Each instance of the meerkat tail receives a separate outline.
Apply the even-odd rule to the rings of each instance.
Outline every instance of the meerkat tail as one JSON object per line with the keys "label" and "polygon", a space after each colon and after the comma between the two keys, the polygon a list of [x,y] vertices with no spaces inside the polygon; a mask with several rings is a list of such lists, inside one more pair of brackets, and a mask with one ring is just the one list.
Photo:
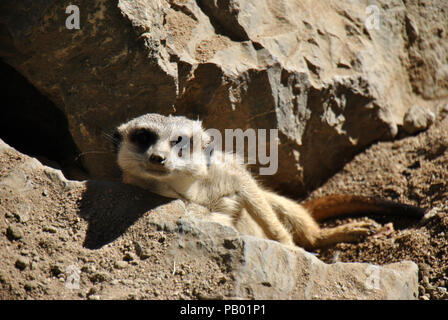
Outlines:
{"label": "meerkat tail", "polygon": [[330,218],[340,216],[346,216],[364,214],[368,213],[401,216],[405,216],[419,218],[423,217],[426,212],[425,209],[418,207],[388,200],[371,197],[348,195],[332,195],[312,200],[307,201],[301,204],[304,207],[310,212],[315,220],[320,221]]}

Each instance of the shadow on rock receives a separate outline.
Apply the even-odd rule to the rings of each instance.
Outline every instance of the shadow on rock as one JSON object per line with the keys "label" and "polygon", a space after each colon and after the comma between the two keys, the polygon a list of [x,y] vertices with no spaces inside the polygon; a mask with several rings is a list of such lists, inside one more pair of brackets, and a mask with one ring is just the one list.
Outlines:
{"label": "shadow on rock", "polygon": [[164,198],[141,189],[123,184],[106,181],[98,181],[92,180],[87,182],[87,187],[82,197],[80,204],[80,216],[88,222],[88,228],[83,246],[90,249],[98,249],[116,239],[120,236],[141,217],[147,212],[159,206],[172,201],[172,199]]}

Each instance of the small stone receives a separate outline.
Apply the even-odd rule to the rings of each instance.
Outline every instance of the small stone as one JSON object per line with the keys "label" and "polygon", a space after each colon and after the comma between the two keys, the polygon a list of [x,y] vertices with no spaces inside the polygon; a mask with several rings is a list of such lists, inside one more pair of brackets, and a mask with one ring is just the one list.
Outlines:
{"label": "small stone", "polygon": [[131,261],[135,260],[135,258],[134,254],[130,253],[132,252],[128,252],[124,255],[123,260],[126,261]]}
{"label": "small stone", "polygon": [[16,226],[15,226],[12,225],[7,228],[6,234],[9,240],[13,241],[14,240],[18,240],[22,238],[23,237],[23,233],[22,233],[21,229]]}
{"label": "small stone", "polygon": [[15,218],[16,218],[18,222],[23,223],[29,221],[29,215],[25,212],[17,212],[19,213],[15,213]]}
{"label": "small stone", "polygon": [[88,298],[88,300],[100,300],[100,296],[98,295],[89,295]]}
{"label": "small stone", "polygon": [[52,226],[47,226],[49,227],[44,227],[43,230],[45,232],[53,233],[57,233],[57,229],[56,228]]}
{"label": "small stone", "polygon": [[16,260],[15,264],[16,268],[18,268],[20,270],[24,270],[29,264],[30,263],[28,258],[24,257],[20,257]]}
{"label": "small stone", "polygon": [[97,272],[90,276],[89,278],[91,282],[96,283],[107,281],[107,280],[109,277],[109,275],[105,272]]}
{"label": "small stone", "polygon": [[124,269],[128,266],[128,262],[124,261],[116,261],[114,266],[115,266],[116,269]]}
{"label": "small stone", "polygon": [[405,115],[403,121],[403,129],[409,134],[414,134],[425,130],[429,128],[433,124],[435,120],[435,116],[433,112],[424,108],[420,106],[413,106]]}
{"label": "small stone", "polygon": [[95,266],[93,265],[84,265],[81,269],[81,271],[86,273],[91,274],[95,272],[96,270]]}
{"label": "small stone", "polygon": [[430,300],[430,299],[429,295],[425,294],[426,295],[421,296],[421,299],[424,300]]}
{"label": "small stone", "polygon": [[419,291],[421,294],[425,294],[426,292],[425,287],[421,285],[419,285]]}
{"label": "small stone", "polygon": [[150,255],[149,253],[139,242],[135,241],[134,240],[134,244],[135,250],[140,259],[144,260],[145,259],[146,259],[151,256]]}
{"label": "small stone", "polygon": [[114,286],[119,284],[119,280],[117,279],[112,279],[114,280],[110,281],[110,284]]}
{"label": "small stone", "polygon": [[86,296],[95,295],[97,293],[97,289],[94,287],[92,287],[87,291]]}
{"label": "small stone", "polygon": [[32,290],[37,288],[38,286],[37,282],[35,281],[29,281],[25,283],[24,287],[26,291],[32,291]]}
{"label": "small stone", "polygon": [[12,213],[8,212],[5,213],[5,218],[12,219],[10,218],[14,218],[14,215]]}

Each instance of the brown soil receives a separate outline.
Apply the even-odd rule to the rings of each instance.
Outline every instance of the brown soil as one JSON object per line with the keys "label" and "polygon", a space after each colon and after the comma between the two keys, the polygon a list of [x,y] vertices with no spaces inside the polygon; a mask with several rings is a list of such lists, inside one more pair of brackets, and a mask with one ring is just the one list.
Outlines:
{"label": "brown soil", "polygon": [[400,217],[385,217],[375,216],[339,219],[324,222],[322,226],[332,226],[353,220],[372,219],[380,224],[376,233],[361,243],[355,244],[341,244],[318,251],[318,257],[329,264],[337,261],[348,262],[367,262],[377,264],[385,264],[405,260],[412,260],[419,265],[419,289],[420,299],[448,299],[447,289],[448,283],[448,154],[448,120],[442,112],[441,119],[430,130],[413,137],[408,137],[397,141],[378,143],[356,157],[340,172],[311,194],[311,198],[337,193],[375,196],[427,208],[429,212],[421,221]]}
{"label": "brown soil", "polygon": [[[221,298],[230,294],[231,282],[225,270],[226,264],[218,260],[207,261],[193,257],[184,257],[176,264],[176,252],[172,252],[176,247],[173,230],[158,229],[146,222],[147,215],[155,213],[151,209],[167,202],[140,189],[112,182],[98,181],[77,182],[67,187],[48,172],[25,165],[20,170],[14,181],[8,181],[13,187],[0,183],[0,299],[194,299],[208,297],[218,292]],[[29,161],[28,157],[11,150],[0,154],[0,182],[4,182],[10,175],[11,171]],[[67,280],[76,278],[75,270],[79,270],[79,288],[67,287]],[[169,208],[175,222],[182,214]],[[121,205],[133,202],[133,208]]]}

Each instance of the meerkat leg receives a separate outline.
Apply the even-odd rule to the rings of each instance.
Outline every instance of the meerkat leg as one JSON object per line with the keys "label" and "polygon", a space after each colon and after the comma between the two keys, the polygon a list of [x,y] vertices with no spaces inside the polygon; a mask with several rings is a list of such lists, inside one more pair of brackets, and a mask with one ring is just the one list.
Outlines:
{"label": "meerkat leg", "polygon": [[368,222],[354,222],[331,228],[324,228],[320,229],[320,233],[318,238],[315,243],[315,247],[323,247],[331,245],[342,242],[358,242],[367,236],[372,232],[371,228],[375,225]]}
{"label": "meerkat leg", "polygon": [[241,190],[238,194],[241,199],[243,207],[261,228],[268,238],[279,242],[286,245],[294,245],[291,234],[287,231],[283,225],[279,220],[276,214],[265,197],[264,191],[260,188],[252,178],[243,177],[240,182],[242,187],[239,189]]}
{"label": "meerkat leg", "polygon": [[264,191],[267,200],[275,212],[278,218],[292,236],[295,243],[299,246],[308,249],[314,248],[320,236],[320,228],[316,221],[312,217],[306,209],[299,204],[287,198],[268,191]]}
{"label": "meerkat leg", "polygon": [[304,207],[297,203],[289,199],[265,190],[266,198],[276,213],[280,221],[284,224],[286,228],[293,236],[294,242],[298,245],[307,249],[311,249],[330,245],[342,242],[356,242],[362,240],[365,236],[369,235],[373,224],[366,222],[355,222],[332,228],[320,228],[316,221]]}

